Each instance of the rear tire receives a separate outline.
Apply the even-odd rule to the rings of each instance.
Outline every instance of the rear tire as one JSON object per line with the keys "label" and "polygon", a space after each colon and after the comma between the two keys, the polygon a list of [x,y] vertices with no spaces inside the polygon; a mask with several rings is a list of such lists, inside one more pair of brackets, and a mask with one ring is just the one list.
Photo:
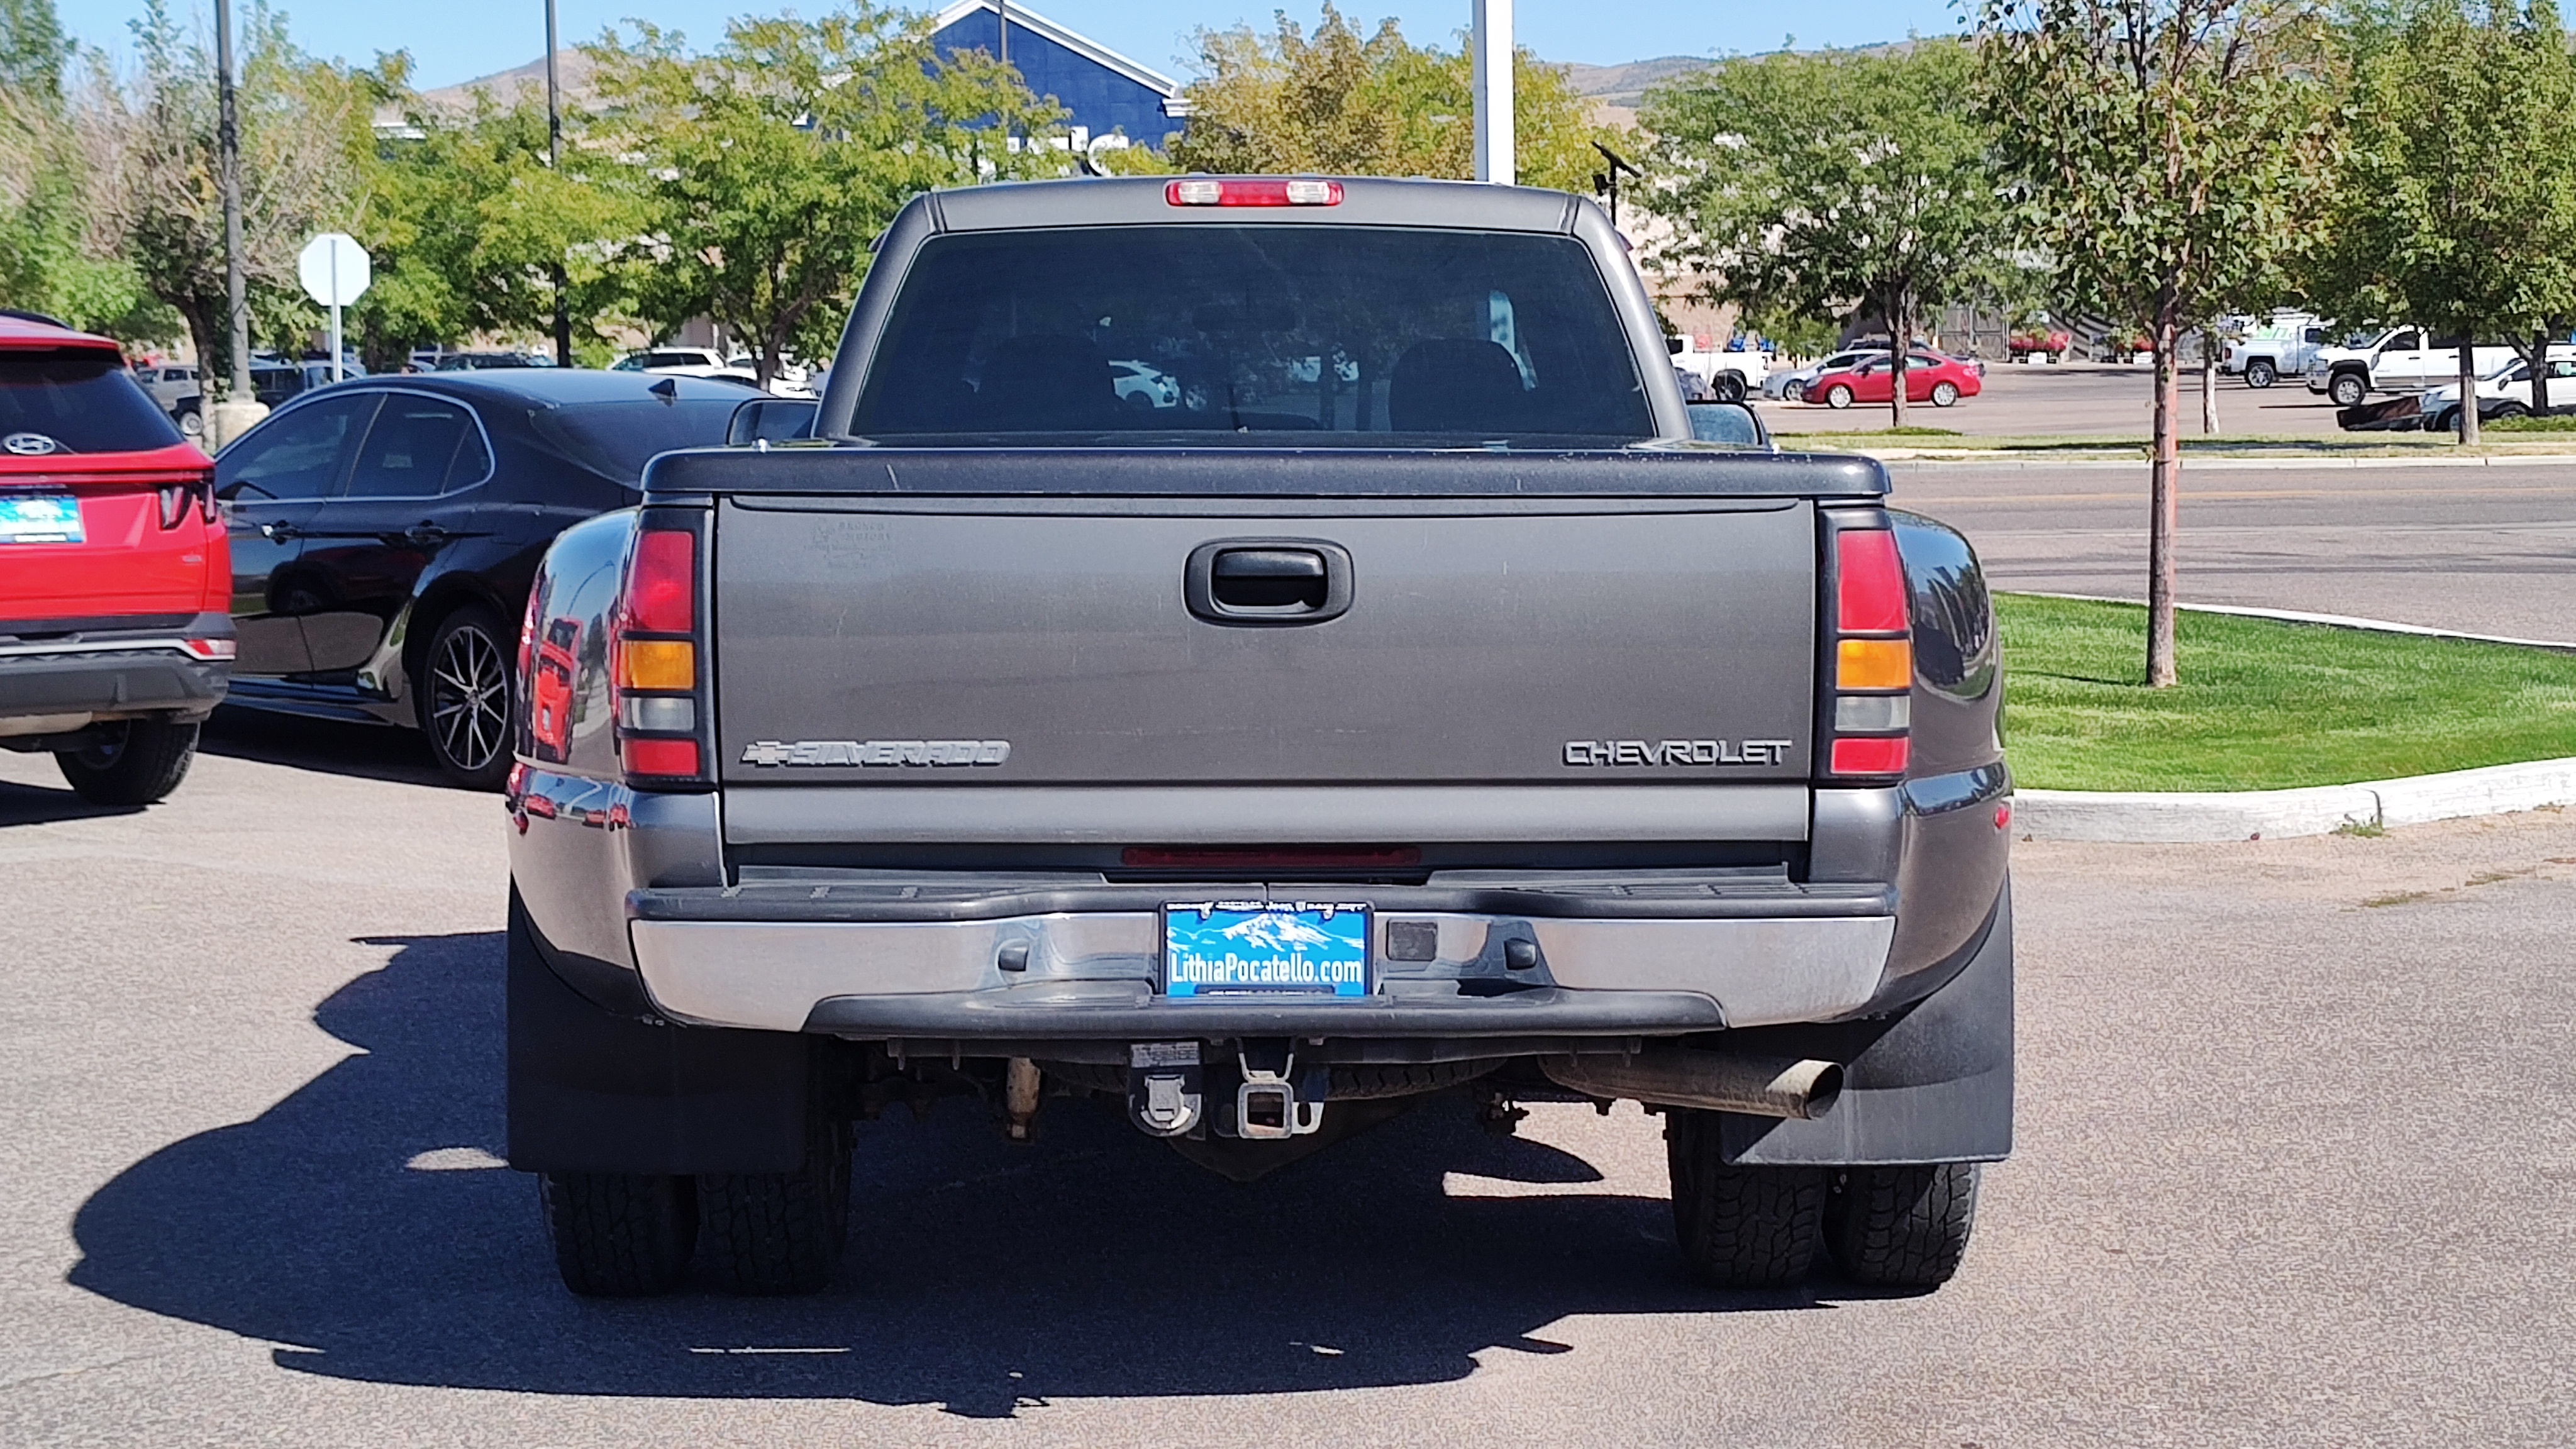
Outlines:
{"label": "rear tire", "polygon": [[1727,403],[1741,403],[1747,395],[1747,388],[1743,376],[1730,372],[1720,374],[1712,381],[1711,388],[1715,401]]}
{"label": "rear tire", "polygon": [[446,614],[430,637],[416,691],[421,725],[440,769],[455,783],[477,790],[499,790],[513,761],[511,732],[515,718],[514,645],[493,610],[471,603]]}
{"label": "rear tire", "polygon": [[667,1293],[684,1281],[698,1232],[694,1181],[686,1177],[594,1173],[542,1174],[539,1188],[561,1281],[575,1294],[592,1297],[638,1297]]}
{"label": "rear tire", "polygon": [[815,1115],[809,1122],[805,1162],[797,1170],[785,1173],[701,1175],[698,1193],[715,1276],[731,1292],[756,1295],[806,1294],[827,1288],[838,1265],[847,1236],[852,1148],[849,1124]]}
{"label": "rear tire", "polygon": [[201,726],[157,720],[133,720],[104,726],[96,742],[79,750],[56,752],[58,767],[74,791],[89,803],[111,806],[139,806],[160,802],[183,781],[192,763]]}
{"label": "rear tire", "polygon": [[1852,389],[1845,385],[1837,384],[1828,390],[1825,400],[1829,408],[1836,410],[1844,410],[1849,408],[1855,399]]}
{"label": "rear tire", "polygon": [[1851,1281],[1874,1286],[1929,1289],[1945,1284],[1956,1273],[1972,1233],[1980,1172],[1977,1163],[1949,1163],[1912,1166],[1856,1167],[1844,1170],[1825,1208],[1825,1243],[1836,1265]]}
{"label": "rear tire", "polygon": [[2277,372],[2271,360],[2258,358],[2251,361],[2245,366],[2244,375],[2247,386],[2256,389],[2269,389],[2277,380]]}
{"label": "rear tire", "polygon": [[1798,1282],[1808,1274],[1822,1238],[1828,1171],[1820,1166],[1756,1167],[1725,1164],[1720,1155],[1720,1114],[1674,1109],[1666,1112],[1666,1137],[1677,1242],[1687,1269],[1702,1282],[1720,1288],[1777,1288]]}

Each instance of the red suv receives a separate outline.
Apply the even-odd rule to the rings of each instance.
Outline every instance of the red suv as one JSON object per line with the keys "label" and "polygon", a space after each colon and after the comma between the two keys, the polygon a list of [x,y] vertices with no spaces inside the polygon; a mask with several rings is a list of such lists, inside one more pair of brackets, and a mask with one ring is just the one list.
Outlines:
{"label": "red suv", "polygon": [[75,791],[97,804],[138,805],[161,799],[179,784],[192,760],[200,724],[224,695],[234,647],[228,547],[208,457],[190,444],[134,380],[114,342],[26,314],[0,313],[0,748],[52,752]]}

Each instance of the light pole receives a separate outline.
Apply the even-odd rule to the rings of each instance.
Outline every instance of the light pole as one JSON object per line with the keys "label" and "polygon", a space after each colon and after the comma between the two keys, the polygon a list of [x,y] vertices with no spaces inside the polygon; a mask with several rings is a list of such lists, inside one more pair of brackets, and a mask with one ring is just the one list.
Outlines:
{"label": "light pole", "polygon": [[208,449],[217,450],[265,416],[266,408],[257,401],[249,363],[249,323],[243,253],[238,126],[229,0],[215,0],[219,99],[218,142],[219,189],[223,208],[227,329],[230,371],[223,402],[204,405]]}
{"label": "light pole", "polygon": [[[550,169],[560,173],[561,159],[561,123],[557,58],[558,43],[556,0],[546,0],[546,71]],[[566,294],[568,281],[565,269],[559,256],[552,269],[554,311],[553,325],[557,367],[571,367],[571,336]]]}
{"label": "light pole", "polygon": [[1507,185],[1516,184],[1513,84],[1514,57],[1512,0],[1475,0],[1471,41],[1474,114],[1474,179]]}

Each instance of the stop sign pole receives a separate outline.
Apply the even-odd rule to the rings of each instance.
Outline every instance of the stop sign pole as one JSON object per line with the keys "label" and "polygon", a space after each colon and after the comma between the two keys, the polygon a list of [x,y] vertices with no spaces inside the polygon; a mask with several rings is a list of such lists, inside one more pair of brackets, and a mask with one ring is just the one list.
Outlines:
{"label": "stop sign pole", "polygon": [[354,239],[344,234],[333,232],[316,235],[299,254],[299,278],[309,297],[330,310],[330,359],[333,382],[344,379],[342,308],[355,302],[371,284],[371,258]]}

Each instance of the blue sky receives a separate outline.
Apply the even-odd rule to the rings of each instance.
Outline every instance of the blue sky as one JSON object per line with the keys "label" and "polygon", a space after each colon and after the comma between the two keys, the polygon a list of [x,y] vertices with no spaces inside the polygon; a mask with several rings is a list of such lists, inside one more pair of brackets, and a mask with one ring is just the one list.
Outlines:
{"label": "blue sky", "polygon": [[[1546,59],[1606,64],[1677,54],[1712,55],[1777,48],[1792,33],[1801,47],[1868,43],[1957,28],[1948,0],[1812,0],[1785,6],[1726,4],[1716,0],[1517,0],[1519,39]],[[424,88],[447,84],[523,64],[543,53],[543,0],[434,0],[430,3],[392,3],[388,0],[279,0],[299,45],[318,54],[366,63],[379,51],[409,49]],[[1155,68],[1186,80],[1187,35],[1195,29],[1250,22],[1267,29],[1274,9],[1311,23],[1318,6],[1305,0],[1038,0],[1036,11]],[[704,42],[717,38],[727,15],[792,9],[818,14],[827,4],[807,0],[557,0],[565,42],[586,39],[622,17],[640,16]],[[1471,0],[1362,0],[1345,11],[1367,23],[1393,15],[1413,40],[1444,43],[1470,20]],[[122,52],[143,0],[56,0],[67,28],[87,43]],[[170,0],[175,11],[211,16],[211,0]],[[920,8],[937,9],[936,0],[913,0]]]}

